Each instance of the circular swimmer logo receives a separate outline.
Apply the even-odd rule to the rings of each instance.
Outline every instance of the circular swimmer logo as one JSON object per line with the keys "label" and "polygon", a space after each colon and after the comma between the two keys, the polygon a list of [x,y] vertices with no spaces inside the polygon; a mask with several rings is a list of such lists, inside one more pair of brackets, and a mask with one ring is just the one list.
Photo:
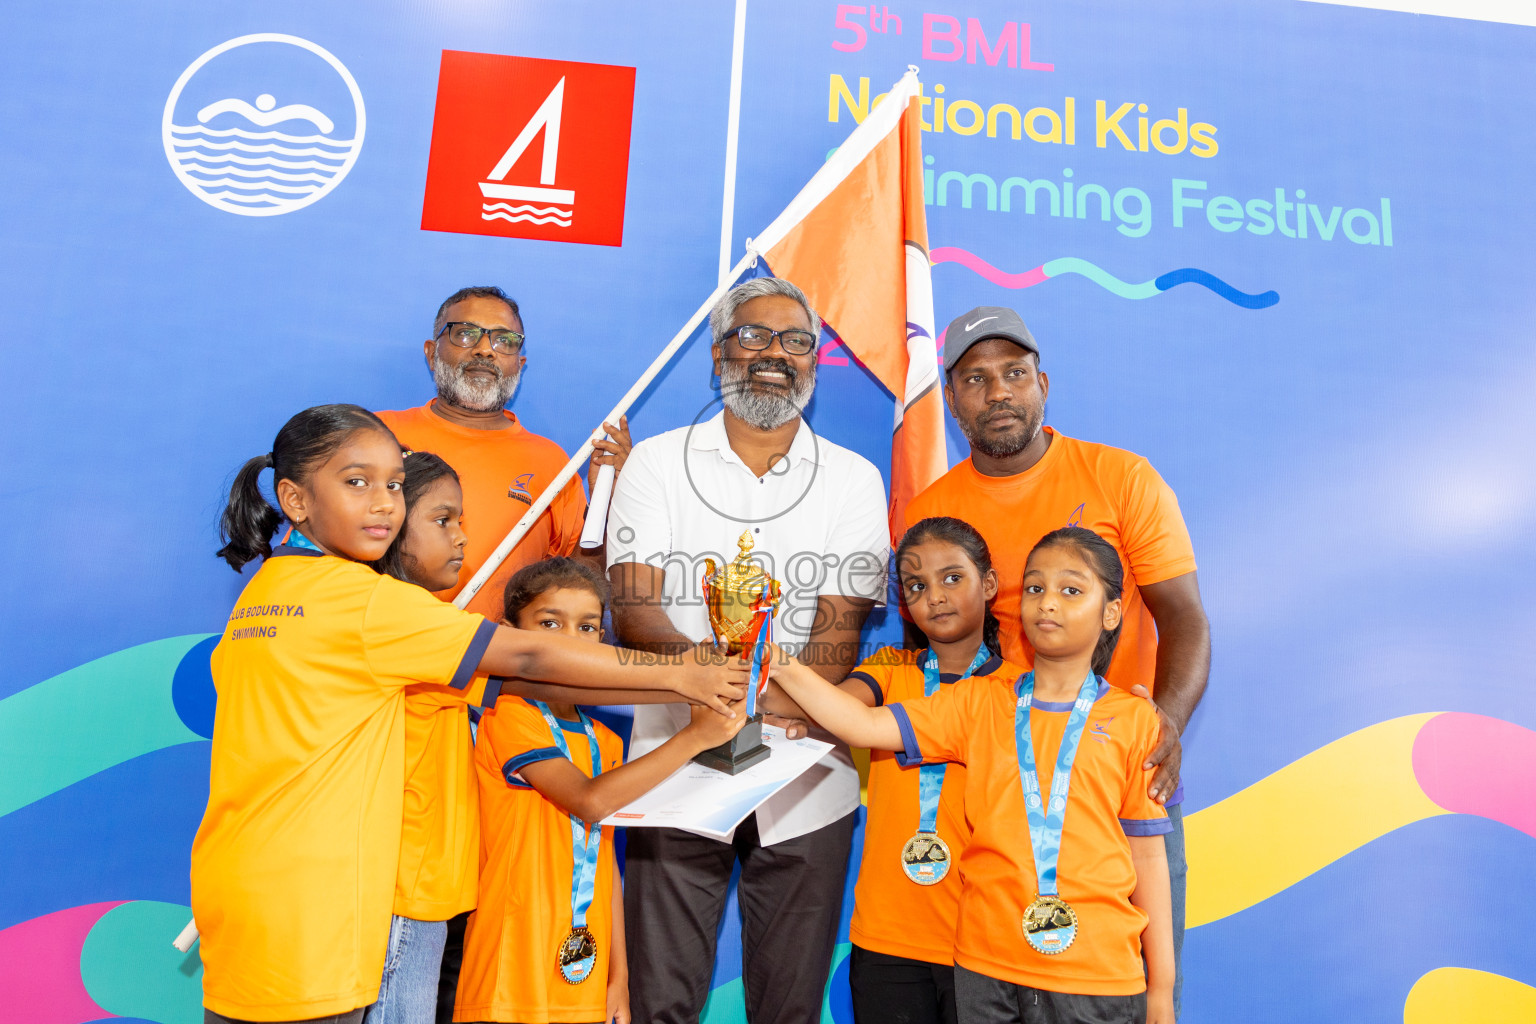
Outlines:
{"label": "circular swimmer logo", "polygon": [[286,34],[260,33],[233,38],[203,53],[179,76],[166,102],[162,120],[162,138],[167,158],[178,179],[199,199],[223,211],[243,216],[274,216],[295,211],[322,199],[344,179],[357,160],[365,135],[365,107],[358,85],[349,70],[329,51],[308,40]]}

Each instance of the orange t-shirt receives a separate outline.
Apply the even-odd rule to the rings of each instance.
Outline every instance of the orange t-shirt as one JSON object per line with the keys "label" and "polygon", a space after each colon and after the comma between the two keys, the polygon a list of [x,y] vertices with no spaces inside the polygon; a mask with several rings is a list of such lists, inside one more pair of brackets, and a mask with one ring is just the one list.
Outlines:
{"label": "orange t-shirt", "polygon": [[[555,442],[527,431],[512,412],[504,412],[510,425],[504,430],[483,430],[457,426],[435,413],[429,405],[402,411],[384,411],[377,413],[407,449],[431,452],[443,458],[459,475],[464,497],[463,527],[468,536],[465,561],[460,577],[460,586],[437,594],[446,601],[453,599],[568,461],[567,455]],[[586,512],[586,499],[580,477],[573,478],[467,607],[497,622],[501,620],[504,584],[518,569],[553,555],[570,555],[577,550]]]}
{"label": "orange t-shirt", "polygon": [[1030,550],[1046,534],[1062,526],[1078,525],[1096,532],[1118,550],[1126,576],[1122,633],[1106,679],[1124,690],[1138,683],[1153,691],[1157,640],[1156,628],[1137,588],[1196,571],[1191,542],[1174,493],[1144,458],[1124,450],[1069,438],[1046,426],[1053,440],[1041,459],[1027,471],[1010,477],[989,477],[978,472],[968,457],[923,491],[906,507],[906,528],[930,516],[950,516],[971,523],[985,538],[1000,585],[992,607],[1001,624],[1002,655],[1018,665],[1033,666],[1033,650],[1021,632],[1020,606],[1024,568]]}
{"label": "orange t-shirt", "polygon": [[439,602],[425,591],[348,560],[285,544],[249,579],[210,662],[218,699],[213,733],[208,804],[190,853],[192,906],[201,935],[204,1006],[219,1014],[242,1020],[299,1020],[344,1013],[376,1001],[384,965],[400,842],[405,763],[401,694],[412,683],[434,683],[449,693],[468,684],[496,628],[482,617]]}
{"label": "orange t-shirt", "polygon": [[[394,912],[418,920],[443,920],[474,907],[479,843],[477,799],[467,707],[462,699],[455,701],[429,687],[413,687],[406,692],[405,724],[408,770],[400,865]],[[439,454],[459,475],[464,497],[464,527],[469,538],[460,583],[469,579],[568,460],[556,443],[528,432],[510,411],[505,414],[511,425],[505,430],[480,430],[454,425],[428,406],[378,414],[407,448]],[[579,478],[572,480],[471,602],[468,609],[500,620],[505,583],[518,569],[552,555],[569,555],[577,548],[587,506]],[[436,596],[450,602],[461,588],[455,587]]]}
{"label": "orange t-shirt", "polygon": [[[518,773],[530,763],[562,756],[539,709],[523,698],[503,698],[480,721],[474,759],[481,799],[482,837],[478,906],[468,923],[453,1019],[457,1021],[513,1021],[529,1024],[596,1021],[603,1019],[613,932],[612,902],[615,873],[612,829],[604,828],[597,865],[594,897],[586,923],[597,944],[597,963],[582,984],[567,984],[556,966],[556,950],[571,928],[572,834],[569,815],[526,783]],[[573,764],[590,776],[592,759],[581,723],[560,721]],[[604,772],[623,762],[622,740],[599,721],[593,724]]]}
{"label": "orange t-shirt", "polygon": [[[919,886],[907,877],[900,862],[903,846],[918,831],[920,812],[918,765],[902,766],[891,751],[872,751],[867,786],[867,818],[850,931],[851,942],[867,950],[944,965],[952,965],[961,891],[960,872],[955,869],[971,835],[965,805],[966,767],[958,762],[947,766],[938,808],[936,831],[949,847],[953,861],[949,873],[937,883]],[[874,654],[846,677],[868,683],[880,705],[924,698],[923,660],[927,652],[886,647]],[[993,654],[964,685],[1009,686],[1024,671]],[[960,678],[955,674],[941,674],[941,693],[950,689]]]}
{"label": "orange t-shirt", "polygon": [[[1140,939],[1148,917],[1129,900],[1137,881],[1127,835],[1160,835],[1172,830],[1164,809],[1147,796],[1148,776],[1141,766],[1158,739],[1158,719],[1147,701],[1102,684],[1078,749],[1073,769],[1058,863],[1058,894],[1075,909],[1080,926],[1075,943],[1059,955],[1046,956],[1034,950],[1024,938],[1022,915],[1039,892],[1014,736],[1018,686],[995,684],[952,687],[934,696],[891,705],[906,744],[901,762],[954,761],[967,765],[965,803],[973,835],[958,863],[962,886],[955,963],[992,978],[1050,991],[1092,995],[1128,995],[1146,990]],[[1041,790],[1047,794],[1072,704],[1033,702],[1030,725]]]}

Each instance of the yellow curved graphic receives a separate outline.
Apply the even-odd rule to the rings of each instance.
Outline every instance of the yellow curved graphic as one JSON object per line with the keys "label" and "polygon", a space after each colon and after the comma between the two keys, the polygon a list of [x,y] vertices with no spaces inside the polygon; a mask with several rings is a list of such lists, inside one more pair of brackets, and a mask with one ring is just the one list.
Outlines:
{"label": "yellow curved graphic", "polygon": [[1496,974],[1464,968],[1446,967],[1431,971],[1419,978],[1410,991],[1404,1005],[1403,1024],[1529,1024],[1536,1019],[1536,988]]}
{"label": "yellow curved graphic", "polygon": [[1193,928],[1235,914],[1285,889],[1380,836],[1418,820],[1449,813],[1428,798],[1417,781],[1412,758],[1415,738],[1434,712],[1391,719],[1340,738],[1216,804],[1185,818],[1189,879],[1186,925]]}

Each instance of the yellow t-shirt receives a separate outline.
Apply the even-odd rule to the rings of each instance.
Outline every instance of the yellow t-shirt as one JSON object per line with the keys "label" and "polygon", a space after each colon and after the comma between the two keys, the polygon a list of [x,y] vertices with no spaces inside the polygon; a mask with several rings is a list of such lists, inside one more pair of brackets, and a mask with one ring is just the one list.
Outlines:
{"label": "yellow t-shirt", "polygon": [[467,702],[479,704],[485,678],[482,674],[464,691],[433,684],[415,684],[405,691],[404,713],[406,772],[401,845],[393,913],[421,921],[443,921],[475,907],[479,848],[479,795],[473,772],[471,737]]}
{"label": "yellow t-shirt", "polygon": [[402,691],[411,683],[467,686],[496,626],[360,563],[284,545],[262,566],[243,591],[210,662],[218,699],[212,746],[209,803],[191,851],[192,906],[201,935],[204,1005],[218,1014],[246,1020],[295,1020],[347,1012],[375,1001],[382,974],[399,855],[405,768]]}

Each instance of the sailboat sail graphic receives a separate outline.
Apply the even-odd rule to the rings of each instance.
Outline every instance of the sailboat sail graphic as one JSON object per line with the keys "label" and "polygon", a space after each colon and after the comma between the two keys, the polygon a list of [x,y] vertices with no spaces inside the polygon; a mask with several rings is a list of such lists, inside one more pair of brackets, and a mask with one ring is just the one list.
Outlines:
{"label": "sailboat sail graphic", "polygon": [[[562,76],[547,96],[479,186],[483,198],[481,220],[520,221],[569,227],[574,211],[575,191],[555,187],[564,94],[566,79]],[[544,135],[538,186],[504,183],[513,167],[528,149],[541,130]]]}

